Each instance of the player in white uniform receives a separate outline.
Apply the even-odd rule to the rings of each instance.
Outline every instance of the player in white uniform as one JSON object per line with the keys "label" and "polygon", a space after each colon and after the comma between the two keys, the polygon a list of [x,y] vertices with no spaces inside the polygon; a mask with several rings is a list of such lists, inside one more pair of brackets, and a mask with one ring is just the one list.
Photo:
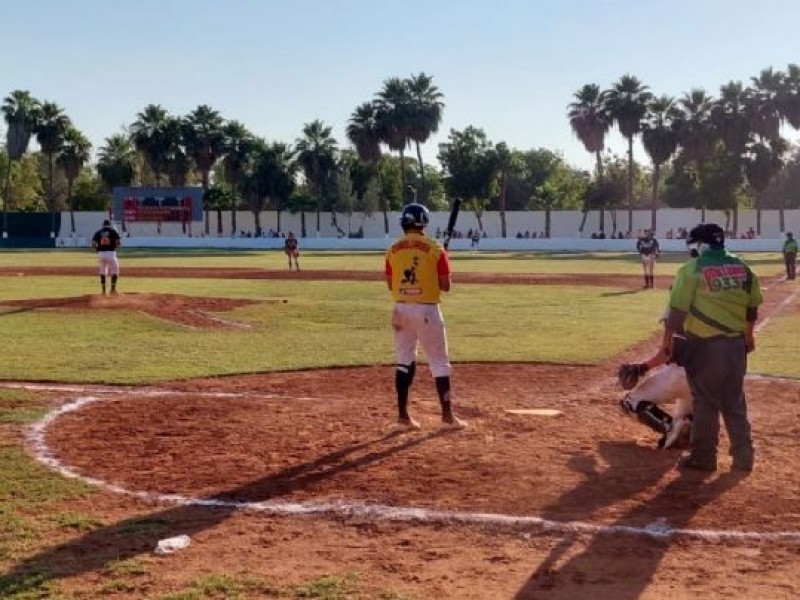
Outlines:
{"label": "player in white uniform", "polygon": [[643,269],[644,281],[645,283],[644,288],[654,288],[654,267],[657,260],[660,256],[660,250],[658,242],[650,230],[645,230],[644,235],[637,240],[637,250],[640,254]]}
{"label": "player in white uniform", "polygon": [[[674,363],[664,364],[664,356],[659,352],[644,363],[649,369],[656,369],[643,380],[621,400],[620,405],[626,414],[633,416],[662,436],[658,443],[659,448],[668,449],[690,431],[692,418],[692,397],[688,384],[684,368]],[[662,404],[676,403],[671,414],[663,410]]]}
{"label": "player in white uniform", "polygon": [[446,250],[435,240],[425,235],[424,229],[429,221],[428,209],[419,204],[411,204],[404,208],[400,221],[404,234],[388,248],[385,258],[385,280],[395,302],[392,317],[396,355],[395,383],[398,406],[398,422],[401,427],[415,429],[420,425],[410,417],[408,410],[408,395],[415,375],[417,344],[421,344],[429,363],[440,402],[443,424],[454,427],[465,427],[465,423],[453,415],[450,394],[450,379],[451,371],[444,323],[439,306],[441,294],[450,290],[451,279],[449,259]]}

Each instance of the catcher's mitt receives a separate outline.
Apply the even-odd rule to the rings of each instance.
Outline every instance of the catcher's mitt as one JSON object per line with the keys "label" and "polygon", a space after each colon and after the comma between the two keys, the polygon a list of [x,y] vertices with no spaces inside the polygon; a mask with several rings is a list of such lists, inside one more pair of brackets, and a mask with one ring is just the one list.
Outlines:
{"label": "catcher's mitt", "polygon": [[617,374],[620,385],[626,390],[632,390],[638,383],[640,378],[647,372],[648,368],[645,363],[632,364],[626,363],[619,366]]}

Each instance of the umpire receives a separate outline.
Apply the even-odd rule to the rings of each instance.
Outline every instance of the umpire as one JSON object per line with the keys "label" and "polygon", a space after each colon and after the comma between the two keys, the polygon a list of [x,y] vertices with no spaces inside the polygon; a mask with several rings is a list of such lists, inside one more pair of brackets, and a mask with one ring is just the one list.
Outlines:
{"label": "umpire", "polygon": [[[679,468],[712,471],[716,470],[719,432],[719,416],[721,412],[728,433],[734,470],[749,472],[753,469],[754,454],[743,386],[747,365],[746,355],[755,349],[754,329],[758,307],[763,301],[757,277],[743,260],[724,249],[724,231],[717,224],[696,225],[688,235],[687,245],[696,245],[699,255],[686,263],[679,269],[670,296],[670,310],[665,326],[663,351],[679,364],[684,365],[693,399],[694,418],[691,436],[691,451],[682,456],[678,464]],[[679,348],[674,343],[676,333],[683,333],[686,339],[685,348]]]}
{"label": "umpire", "polygon": [[787,280],[794,280],[796,276],[796,266],[798,250],[798,243],[791,232],[787,232],[785,241],[782,249],[785,265]]}

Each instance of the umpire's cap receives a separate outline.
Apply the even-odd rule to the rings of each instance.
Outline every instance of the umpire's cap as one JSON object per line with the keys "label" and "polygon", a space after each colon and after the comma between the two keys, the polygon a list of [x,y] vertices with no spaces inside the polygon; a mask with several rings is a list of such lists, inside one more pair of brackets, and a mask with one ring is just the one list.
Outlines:
{"label": "umpire's cap", "polygon": [[111,221],[109,219],[105,219],[102,224],[104,226],[111,226]]}
{"label": "umpire's cap", "polygon": [[427,208],[420,204],[408,204],[402,211],[400,219],[400,224],[403,229],[414,227],[419,227],[421,228],[427,226],[429,222],[429,212]]}
{"label": "umpire's cap", "polygon": [[724,247],[725,232],[719,225],[711,223],[704,223],[696,226],[690,231],[686,241],[687,245],[694,244],[698,244],[702,243],[710,246],[719,248]]}

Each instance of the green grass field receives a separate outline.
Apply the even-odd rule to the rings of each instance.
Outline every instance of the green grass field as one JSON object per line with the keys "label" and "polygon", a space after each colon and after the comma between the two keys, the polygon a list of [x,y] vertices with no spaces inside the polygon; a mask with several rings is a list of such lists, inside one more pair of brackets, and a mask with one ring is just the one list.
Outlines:
{"label": "green grass field", "polygon": [[[454,252],[452,256],[455,271],[490,273],[565,273],[572,274],[589,273],[638,274],[642,268],[636,253],[560,253],[530,252]],[[285,256],[281,251],[268,251],[229,249],[207,249],[185,250],[124,248],[119,252],[123,267],[225,267],[279,269],[287,268]],[[29,266],[47,267],[52,266],[95,266],[94,252],[87,250],[63,249],[58,251],[48,250],[6,250],[0,253],[0,267]],[[381,270],[384,253],[371,251],[353,252],[323,252],[301,251],[301,267],[305,270]],[[779,253],[743,254],[759,275],[770,275],[780,270],[781,260]],[[664,253],[658,267],[658,275],[672,275],[687,258],[685,253]]]}
{"label": "green grass field", "polygon": [[[0,380],[144,384],[182,378],[340,365],[387,364],[393,363],[392,336],[389,325],[390,299],[382,282],[169,279],[123,278],[120,287],[126,293],[156,293],[255,299],[264,301],[218,316],[248,324],[249,330],[194,330],[136,312],[92,310],[68,312],[0,308]],[[456,285],[443,304],[453,361],[537,361],[596,364],[655,334],[667,293],[587,286]],[[19,439],[22,427],[43,415],[47,407],[30,392],[0,388],[0,564],[3,571],[48,548],[48,539],[76,536],[104,525],[95,515],[56,510],[57,504],[94,493],[90,486],[55,475],[31,459]],[[338,573],[289,587],[266,581],[237,579],[221,574],[195,579],[181,592],[140,596],[160,599],[277,597],[290,598],[357,598],[358,574]],[[491,273],[639,273],[639,263],[633,255],[463,254],[454,256],[455,270]],[[147,573],[149,557],[110,564],[98,577],[97,589],[88,595],[63,592],[58,577],[37,573],[0,578],[0,598],[46,598],[135,597],[138,583]],[[758,350],[751,360],[751,371],[800,378],[800,324],[796,297],[782,314],[774,315],[758,336]],[[131,250],[122,255],[124,266],[194,266],[283,268],[283,255],[275,252],[159,252]],[[10,277],[0,277],[0,301],[96,294],[96,277]],[[72,251],[0,252],[0,266],[95,265],[91,254]],[[306,269],[381,269],[381,253],[304,253]],[[750,257],[757,271],[766,277],[781,272],[778,255],[763,254]],[[660,275],[674,271],[682,258],[673,256],[659,266]],[[387,589],[382,598],[401,598]]]}
{"label": "green grass field", "polygon": [[[123,257],[122,291],[129,293],[159,293],[263,300],[258,304],[219,316],[251,325],[246,331],[193,330],[136,312],[91,310],[66,313],[43,310],[0,309],[0,337],[13,341],[14,351],[3,359],[2,379],[121,383],[140,383],[191,377],[323,366],[392,363],[392,339],[387,320],[391,302],[382,282],[170,279],[124,278],[124,266],[196,266],[281,268],[283,255],[275,252],[225,253],[217,252],[133,251]],[[601,361],[655,333],[667,294],[592,286],[457,285],[443,303],[453,361],[536,361],[590,363]],[[455,253],[454,270],[490,273],[639,273],[635,255],[513,254]],[[3,277],[0,300],[78,296],[97,292],[95,276],[74,277]],[[792,355],[797,323],[779,316],[770,322],[753,366],[761,371],[793,376],[800,373],[785,356]],[[71,251],[0,252],[0,266],[95,264],[92,255]],[[320,271],[353,268],[380,270],[381,253],[316,253],[304,259]],[[778,255],[762,254],[748,257],[763,277],[781,272]],[[658,267],[660,275],[679,266],[678,256]],[[772,331],[783,341],[777,346],[768,342]],[[111,353],[98,352],[99,348],[114,348]]]}

